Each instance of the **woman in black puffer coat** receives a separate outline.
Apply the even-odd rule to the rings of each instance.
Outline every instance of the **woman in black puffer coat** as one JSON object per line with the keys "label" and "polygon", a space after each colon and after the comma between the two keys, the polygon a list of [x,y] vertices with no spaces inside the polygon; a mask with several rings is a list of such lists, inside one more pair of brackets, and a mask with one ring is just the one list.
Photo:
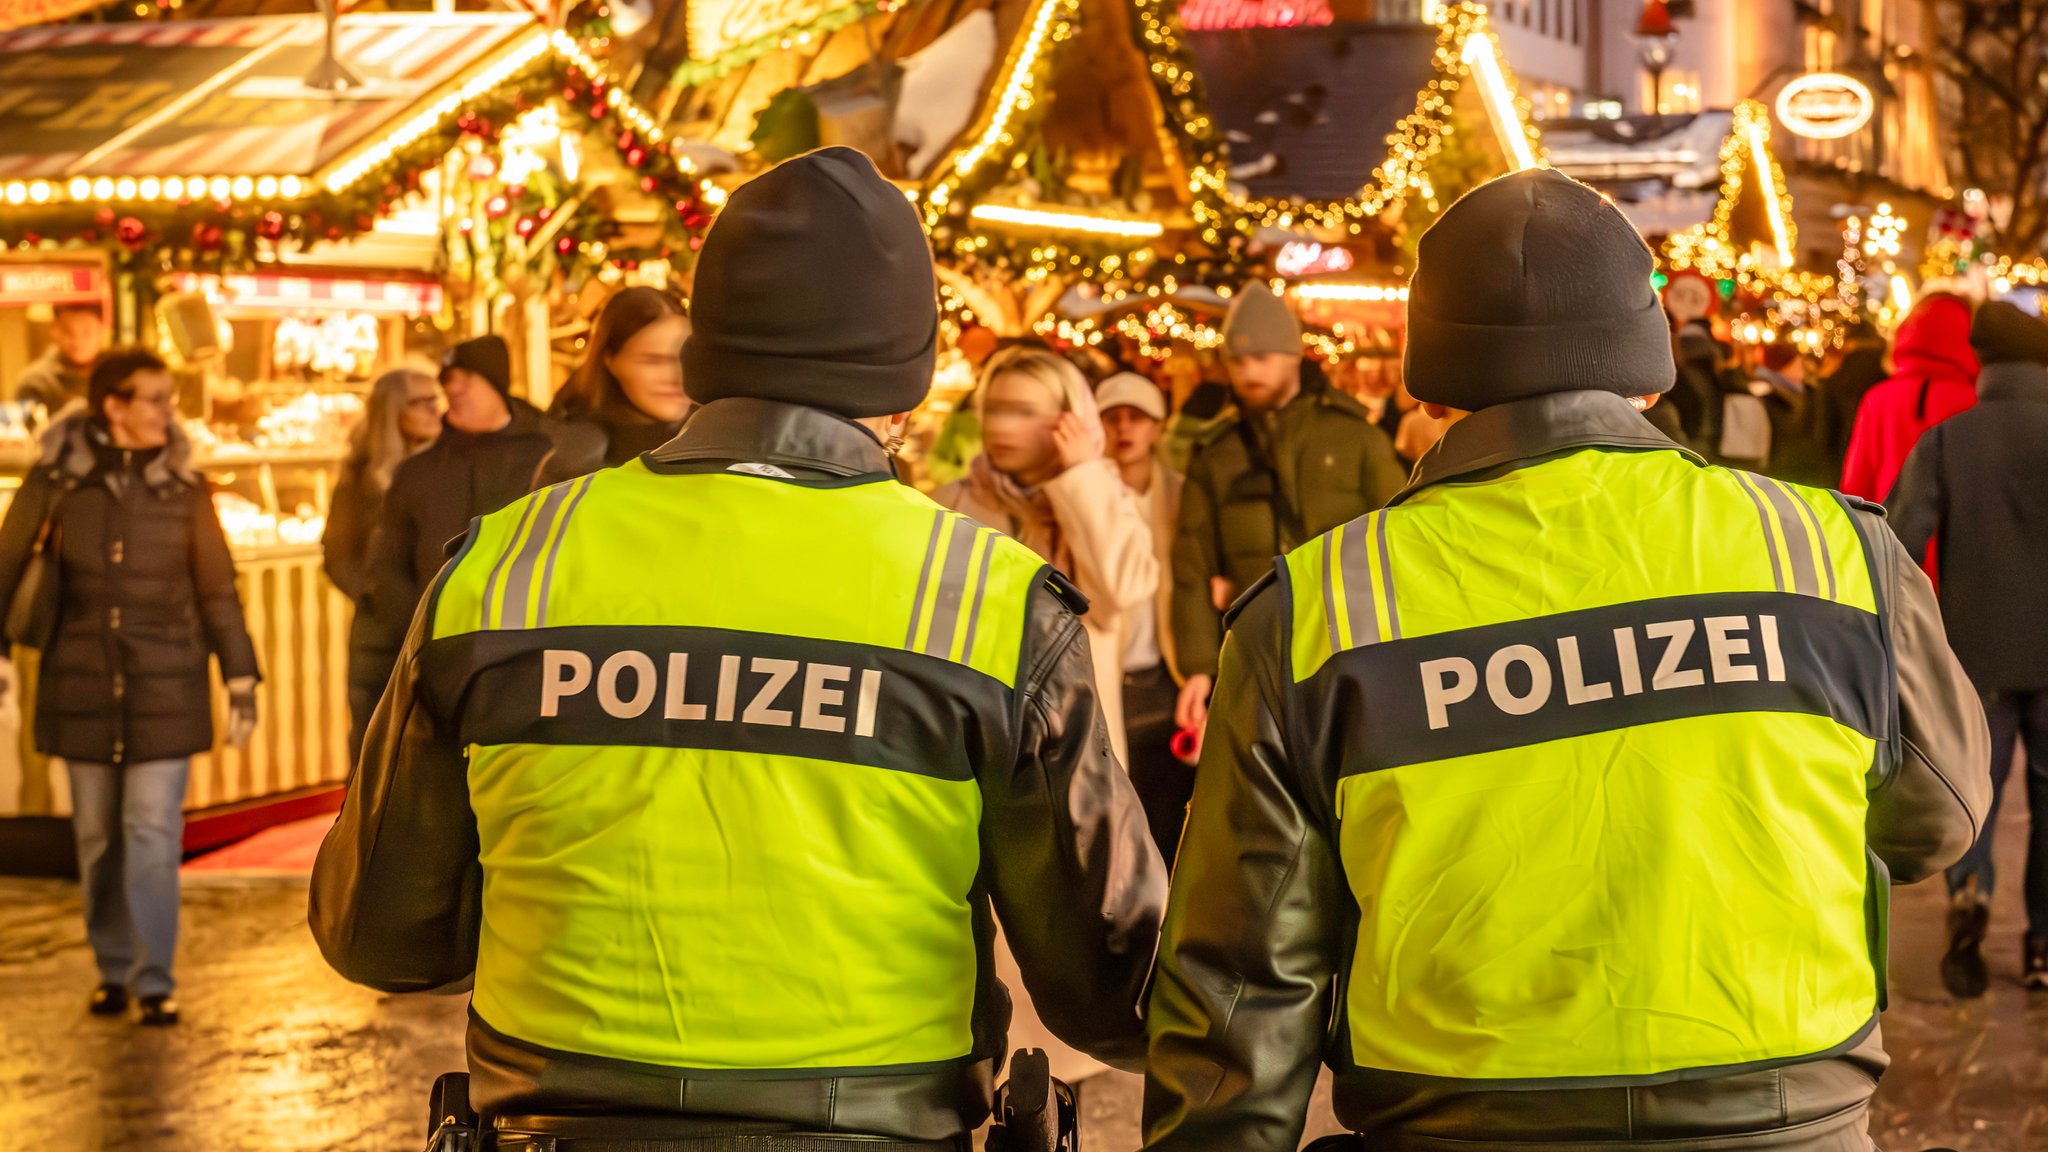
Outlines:
{"label": "woman in black puffer coat", "polygon": [[182,803],[190,756],[214,746],[208,662],[216,658],[230,694],[230,740],[244,741],[255,722],[256,659],[234,583],[234,566],[206,483],[192,467],[190,444],[171,418],[172,380],[162,361],[146,351],[111,351],[92,370],[88,405],[51,426],[42,452],[0,524],[0,605],[10,604],[49,523],[48,551],[56,581],[54,628],[42,647],[34,727],[37,750],[65,760],[70,776],[89,936],[99,962],[102,983],[89,1004],[95,1015],[122,1013],[131,990],[140,997],[144,1024],[176,1022],[171,965],[176,942]]}

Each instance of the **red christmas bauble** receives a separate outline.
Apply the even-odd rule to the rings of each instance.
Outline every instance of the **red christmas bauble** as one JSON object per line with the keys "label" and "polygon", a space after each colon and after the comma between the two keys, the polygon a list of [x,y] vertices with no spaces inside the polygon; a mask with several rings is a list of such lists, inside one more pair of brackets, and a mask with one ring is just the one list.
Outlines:
{"label": "red christmas bauble", "polygon": [[118,222],[116,235],[122,245],[132,251],[139,249],[147,234],[146,226],[136,217],[122,217]]}
{"label": "red christmas bauble", "polygon": [[286,222],[284,215],[276,211],[269,211],[264,213],[256,226],[256,232],[259,237],[266,240],[276,240],[282,236]]}

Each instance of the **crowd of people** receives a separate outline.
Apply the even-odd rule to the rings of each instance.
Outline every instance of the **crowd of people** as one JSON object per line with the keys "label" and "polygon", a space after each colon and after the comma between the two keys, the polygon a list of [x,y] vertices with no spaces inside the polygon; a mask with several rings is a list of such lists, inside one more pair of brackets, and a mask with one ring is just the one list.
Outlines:
{"label": "crowd of people", "polygon": [[[1045,622],[1070,618],[1087,641],[1083,685],[1031,681],[1033,740],[1074,743],[1068,721],[1101,717],[1102,748],[1041,753],[1047,771],[1061,755],[1124,766],[1160,860],[1179,855],[1205,738],[1225,739],[1201,837],[1210,853],[1185,886],[1230,913],[1206,925],[1170,919],[1161,958],[1170,1018],[1217,1008],[1199,970],[1231,943],[1204,937],[1261,901],[1330,899],[1289,885],[1337,882],[1332,846],[1281,881],[1225,877],[1224,847],[1286,858],[1284,840],[1323,815],[1295,808],[1275,709],[1306,709],[1336,727],[1354,722],[1364,687],[1315,678],[1341,653],[1433,630],[1529,592],[1467,522],[1389,517],[1411,495],[1471,487],[1461,511],[1502,538],[1601,496],[1640,533],[1677,532],[1632,558],[1676,556],[1690,526],[1657,523],[1645,477],[1727,517],[1729,542],[1764,530],[1750,569],[1673,574],[1703,597],[1793,593],[1834,601],[1837,583],[1860,579],[1876,625],[1847,627],[1893,668],[1907,733],[1940,747],[1905,769],[1928,794],[1854,801],[1898,809],[1887,865],[1937,867],[1960,826],[1975,843],[1947,873],[1952,902],[1943,978],[1959,997],[1985,993],[1993,833],[1962,789],[1928,800],[1969,741],[1976,703],[1948,699],[1943,628],[1990,720],[1991,814],[2021,744],[2032,813],[2022,980],[2048,989],[2048,606],[2031,591],[2048,559],[2048,324],[2013,305],[1932,293],[1906,316],[1889,348],[1866,326],[1816,360],[1788,341],[1738,349],[1690,307],[1639,301],[1649,253],[1597,197],[1553,174],[1494,185],[1503,213],[1549,214],[1549,239],[1502,232],[1475,207],[1435,238],[1486,253],[1589,234],[1612,246],[1612,282],[1559,284],[1604,313],[1597,324],[1557,313],[1553,302],[1502,298],[1496,325],[1471,286],[1415,288],[1409,360],[1429,376],[1319,364],[1285,300],[1255,282],[1232,293],[1216,380],[1025,340],[980,340],[975,390],[928,460],[936,520],[861,482],[896,472],[908,413],[931,382],[927,257],[897,198],[870,171],[826,175],[909,239],[869,258],[900,261],[905,353],[877,369],[859,341],[798,355],[801,340],[834,336],[836,300],[809,300],[823,318],[777,344],[805,394],[761,373],[757,306],[689,316],[676,298],[645,287],[619,291],[595,318],[585,358],[545,412],[514,395],[510,348],[496,335],[455,343],[436,370],[401,365],[375,380],[327,521],[326,570],[355,604],[348,682],[353,751],[388,776],[449,751],[445,738],[375,714],[380,698],[432,693],[420,654],[450,631],[419,608],[429,588],[467,579],[451,601],[483,621],[542,621],[558,559],[566,579],[607,580],[565,541],[593,474],[641,459],[650,479],[738,472],[852,499],[903,535],[892,565],[917,583],[908,647],[987,673],[976,639],[984,591],[1009,579],[1022,647],[1052,665],[1077,655]],[[0,592],[12,640],[39,653],[36,745],[70,770],[88,920],[102,978],[90,1010],[117,1013],[137,994],[147,1023],[173,1022],[178,812],[189,758],[213,744],[209,661],[227,682],[233,741],[254,727],[257,669],[219,522],[175,419],[169,368],[147,351],[97,348],[89,324],[69,311],[29,382],[59,414],[0,532]],[[721,657],[718,721],[845,734],[850,668],[811,655],[754,658],[751,671],[803,670],[802,721],[756,700],[735,720],[739,654]],[[1552,694],[1548,655],[1522,640],[1485,657],[1487,698],[1505,718],[1539,711]],[[1749,616],[1703,615],[1716,679],[1785,681],[1777,615],[1757,616],[1761,667],[1738,664]],[[1606,682],[1588,683],[1577,635],[1556,642],[1571,707],[1643,694],[1632,625],[1623,624]],[[654,700],[654,659],[634,650],[603,660],[602,713],[634,719]],[[1479,690],[1476,662],[1457,654],[1422,665],[1431,734]],[[1871,718],[1833,700],[1812,755],[1868,759]],[[355,915],[375,838],[355,797],[335,841],[367,854],[326,889]],[[1201,1112],[1198,1059],[1175,1060],[1171,1024],[1152,1040],[1165,1091]],[[709,307],[744,300],[740,258],[706,246]],[[1284,972],[1294,927],[1272,927],[1269,1016],[1306,983]],[[1059,817],[1117,837],[1121,782]],[[550,648],[542,699],[583,692],[593,673]],[[1846,676],[1855,660],[1825,645],[1793,650],[1803,675]],[[821,613],[806,643],[846,643],[816,589],[778,609]],[[702,718],[673,652],[662,716]],[[705,499],[736,502],[699,528],[740,531],[747,495],[697,484]],[[1136,905],[1048,928],[1054,936],[1143,920]],[[1898,548],[1939,577],[1939,620],[1924,579],[1884,566]],[[1672,659],[1653,673],[1652,692],[1708,682]],[[1537,535],[1523,542],[1558,569],[1596,566]],[[847,408],[836,389],[887,378],[889,391]],[[1893,505],[1892,535],[1873,539],[1865,500]],[[360,953],[337,917],[324,930],[330,957]],[[1531,620],[1570,617],[1568,591],[1550,590]],[[1070,878],[1093,891],[1115,867],[1104,855]],[[1251,612],[1253,647],[1225,645],[1236,612]],[[689,556],[708,579],[727,580],[734,557]],[[1048,959],[1027,926],[1018,955],[1028,973]],[[1403,768],[1396,738],[1357,755]],[[1291,583],[1293,619],[1276,619],[1275,577]],[[630,505],[619,487],[578,530]],[[1458,733],[1467,756],[1511,747]],[[460,873],[475,836],[440,861]],[[718,620],[741,608],[671,605]]]}

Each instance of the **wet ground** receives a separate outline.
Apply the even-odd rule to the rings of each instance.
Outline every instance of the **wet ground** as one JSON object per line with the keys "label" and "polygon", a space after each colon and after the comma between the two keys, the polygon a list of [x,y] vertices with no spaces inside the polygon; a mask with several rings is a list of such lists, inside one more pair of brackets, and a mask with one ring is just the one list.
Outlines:
{"label": "wet ground", "polygon": [[[82,1007],[94,980],[73,884],[0,878],[0,1129],[12,1148],[57,1152],[135,1149],[153,1152],[400,1152],[421,1147],[425,1089],[436,1073],[460,1067],[464,999],[385,996],[349,985],[327,972],[303,926],[306,887],[299,877],[213,872],[188,874],[180,964],[185,1023],[162,1032],[87,1016]],[[1878,1097],[1874,1133],[1887,1152],[1945,1146],[1964,1152],[2048,1151],[2048,996],[2019,988],[2018,811],[2009,813],[2000,853],[2003,877],[1989,955],[1996,979],[1986,1000],[1958,1004],[1945,995],[1937,978],[1943,899],[1938,881],[1896,893],[1892,1002],[1883,1027],[1896,1064]],[[1083,1089],[1086,1152],[1128,1152],[1138,1145],[1136,1077],[1091,1080]],[[1319,1104],[1310,1131],[1328,1130],[1327,1110]]]}

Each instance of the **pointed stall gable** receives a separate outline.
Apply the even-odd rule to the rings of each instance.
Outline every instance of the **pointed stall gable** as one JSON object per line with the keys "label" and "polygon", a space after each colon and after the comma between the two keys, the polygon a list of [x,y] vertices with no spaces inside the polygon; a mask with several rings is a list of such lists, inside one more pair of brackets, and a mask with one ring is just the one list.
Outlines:
{"label": "pointed stall gable", "polygon": [[[1428,173],[1450,127],[1454,104],[1465,90],[1475,92],[1493,135],[1502,172],[1541,164],[1539,136],[1528,119],[1483,8],[1470,2],[1435,8],[1431,24],[1342,24],[1190,34],[1214,40],[1196,51],[1197,60],[1239,89],[1226,97],[1233,130],[1251,138],[1261,134],[1251,123],[1256,114],[1285,123],[1288,109],[1268,108],[1248,91],[1273,88],[1275,74],[1317,88],[1323,107],[1302,110],[1302,127],[1291,136],[1293,173],[1263,178],[1253,171],[1261,157],[1234,154],[1247,194],[1231,197],[1231,210],[1265,227],[1307,225],[1352,232],[1414,193],[1435,200]],[[1312,79],[1299,74],[1304,66],[1319,67],[1323,74]],[[1359,138],[1391,123],[1383,138]]]}
{"label": "pointed stall gable", "polygon": [[1714,279],[1734,281],[1739,287],[1758,295],[1814,301],[1833,289],[1833,278],[1793,269],[1798,240],[1789,188],[1783,170],[1770,147],[1770,119],[1763,103],[1745,100],[1733,110],[1730,130],[1720,150],[1721,190],[1712,219],[1672,234],[1664,245],[1665,261],[1674,270],[1693,270]]}
{"label": "pointed stall gable", "polygon": [[[940,257],[995,259],[1035,281],[1057,272],[1090,280],[1140,276],[1188,279],[1240,242],[1224,197],[1224,150],[1195,73],[1179,53],[1171,0],[1036,0],[992,78],[981,110],[952,153],[937,164],[917,194]],[[1037,176],[1028,170],[1034,152],[1042,149],[1062,54],[1072,50],[1089,20],[1127,36],[1150,88],[1146,111],[1153,154],[1135,157],[1139,173],[1167,173],[1164,197],[1145,191],[1110,208],[997,195],[1006,183]],[[1161,243],[1169,234],[1180,243]]]}
{"label": "pointed stall gable", "polygon": [[[1159,285],[1235,277],[1247,241],[1260,226],[1310,224],[1353,230],[1418,191],[1433,198],[1427,168],[1440,151],[1460,89],[1475,94],[1491,127],[1502,171],[1540,164],[1540,143],[1521,106],[1482,7],[1467,2],[1436,9],[1434,23],[1400,27],[1325,25],[1184,32],[1172,0],[1036,0],[993,76],[976,121],[916,193],[940,258],[990,260],[1039,280],[1055,273],[1091,280],[1133,279]],[[1366,159],[1344,178],[1341,160],[1323,174],[1321,197],[1255,179],[1247,189],[1233,185],[1224,121],[1205,86],[1205,65],[1218,57],[1190,46],[1198,37],[1260,37],[1264,48],[1297,33],[1310,37],[1364,33],[1377,41],[1415,41],[1415,68],[1349,67],[1384,89],[1380,122],[1392,130],[1363,142]],[[1177,176],[1177,203],[1111,208],[1056,203],[1064,195],[1013,203],[1003,186],[1025,175],[1054,101],[1055,56],[1068,50],[1086,21],[1124,16],[1149,78],[1159,151]],[[1356,121],[1374,119],[1366,109],[1352,109],[1332,130],[1357,155]],[[1239,68],[1216,68],[1218,85],[1237,83]],[[1127,4],[1123,13],[1096,13],[1096,4]]]}

